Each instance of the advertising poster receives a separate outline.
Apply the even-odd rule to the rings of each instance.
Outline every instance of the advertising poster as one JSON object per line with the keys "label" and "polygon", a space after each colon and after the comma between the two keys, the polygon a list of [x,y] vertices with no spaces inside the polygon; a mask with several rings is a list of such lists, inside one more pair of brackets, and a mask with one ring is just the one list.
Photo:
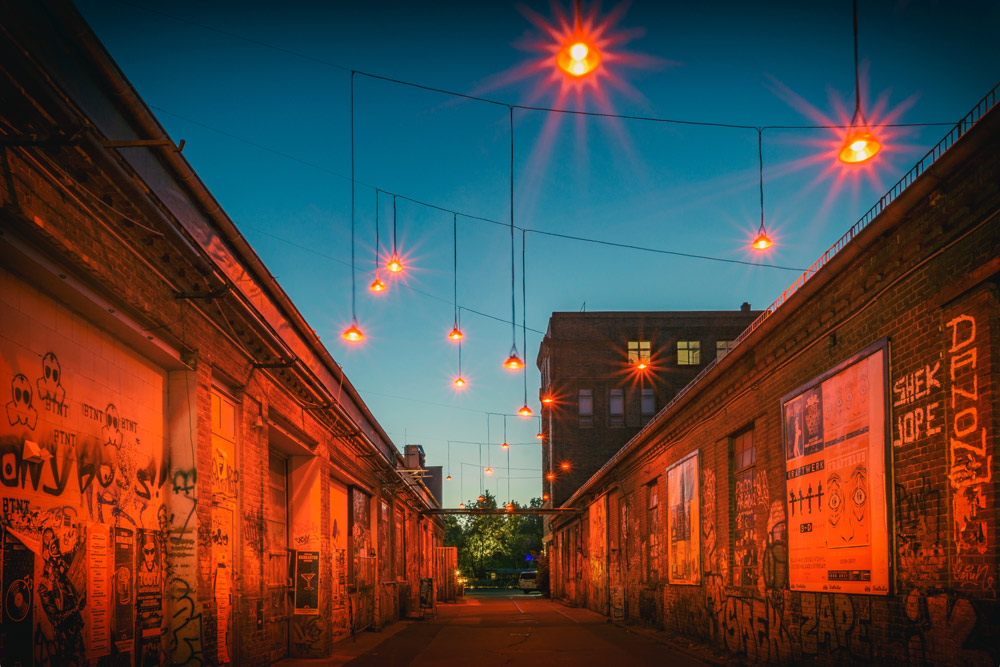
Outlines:
{"label": "advertising poster", "polygon": [[886,391],[884,346],[872,347],[782,399],[786,475],[789,563],[789,581],[791,590],[887,594],[889,582],[885,473],[885,409]]}
{"label": "advertising poster", "polygon": [[319,551],[297,551],[295,563],[295,580],[294,615],[319,615],[318,600],[319,580],[318,576],[319,564]]}
{"label": "advertising poster", "polygon": [[94,523],[88,527],[87,534],[88,575],[87,580],[87,595],[89,612],[85,619],[87,626],[87,658],[92,659],[102,657],[109,654],[111,649],[111,621],[109,612],[111,596],[110,539],[110,525]]}
{"label": "advertising poster", "polygon": [[134,534],[131,529],[115,527],[113,533],[114,572],[113,577],[113,640],[121,653],[130,653],[134,636],[134,620],[135,598],[133,586],[134,579]]}
{"label": "advertising poster", "polygon": [[0,627],[0,646],[4,655],[3,665],[30,667],[32,663],[31,642],[22,639],[32,635],[33,612],[33,587],[35,564],[35,555],[24,543],[8,531],[3,529],[2,558],[2,613]]}
{"label": "advertising poster", "polygon": [[671,466],[667,470],[667,512],[669,584],[700,584],[700,523],[699,452],[695,451]]}
{"label": "advertising poster", "polygon": [[136,603],[138,646],[137,652],[139,665],[159,665],[161,627],[163,619],[163,605],[162,556],[160,552],[161,539],[157,531],[139,529],[137,540],[139,550],[136,580]]}

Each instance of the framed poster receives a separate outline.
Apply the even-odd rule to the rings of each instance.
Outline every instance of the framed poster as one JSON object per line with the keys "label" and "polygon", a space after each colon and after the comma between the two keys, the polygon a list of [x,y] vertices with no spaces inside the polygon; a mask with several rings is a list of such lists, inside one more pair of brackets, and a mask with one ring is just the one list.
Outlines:
{"label": "framed poster", "polygon": [[886,389],[887,366],[886,343],[881,341],[782,398],[783,440],[786,464],[786,514],[788,522],[789,583],[791,590],[881,594],[889,593],[888,533],[886,491]]}
{"label": "framed poster", "polygon": [[320,555],[318,551],[295,551],[295,574],[294,607],[293,614],[298,615],[319,615],[318,601],[319,583],[318,575]]}
{"label": "framed poster", "polygon": [[701,502],[699,481],[700,459],[698,449],[667,468],[667,520],[668,542],[668,580],[670,584],[683,584],[696,585],[700,584],[700,508]]}

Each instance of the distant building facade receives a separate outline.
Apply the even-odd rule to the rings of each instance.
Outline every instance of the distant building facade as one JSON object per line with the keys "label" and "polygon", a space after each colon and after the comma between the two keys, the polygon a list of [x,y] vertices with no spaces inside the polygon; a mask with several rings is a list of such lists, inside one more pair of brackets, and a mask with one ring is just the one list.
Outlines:
{"label": "distant building facade", "polygon": [[553,312],[536,360],[541,376],[543,455],[543,488],[550,504],[557,508],[638,432],[674,395],[716,358],[725,355],[734,340],[758,315],[745,302],[739,311]]}

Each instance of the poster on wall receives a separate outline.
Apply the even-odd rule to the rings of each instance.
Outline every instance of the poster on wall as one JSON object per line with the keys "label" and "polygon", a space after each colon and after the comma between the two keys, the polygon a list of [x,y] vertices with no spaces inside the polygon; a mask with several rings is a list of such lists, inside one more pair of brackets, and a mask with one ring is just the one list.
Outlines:
{"label": "poster on wall", "polygon": [[318,603],[319,579],[318,575],[319,565],[319,551],[297,551],[295,561],[295,580],[294,615],[319,615]]}
{"label": "poster on wall", "polygon": [[110,560],[110,525],[94,523],[88,526],[87,535],[87,552],[89,560],[87,571],[87,599],[89,612],[85,618],[87,641],[87,656],[88,660],[102,657],[110,653],[111,637],[109,607],[111,593]]}
{"label": "poster on wall", "polygon": [[158,531],[139,529],[137,534],[138,554],[136,581],[137,649],[137,664],[143,667],[159,664],[161,627],[163,619],[163,599],[162,554],[160,553],[161,539]]}
{"label": "poster on wall", "polygon": [[112,531],[113,539],[114,568],[113,579],[113,639],[120,653],[130,653],[134,636],[134,606],[135,602],[134,591],[134,534],[131,529],[116,527]]}
{"label": "poster on wall", "polygon": [[789,564],[789,582],[791,590],[881,594],[888,594],[889,580],[885,474],[886,447],[885,438],[886,363],[885,344],[875,345],[782,398],[786,482]]}
{"label": "poster on wall", "polygon": [[700,585],[701,564],[700,559],[700,522],[699,451],[696,450],[667,469],[667,511],[669,584]]}
{"label": "poster on wall", "polygon": [[4,648],[4,665],[22,665],[26,667],[32,665],[32,647],[30,641],[24,641],[23,637],[31,637],[33,621],[33,595],[32,590],[35,568],[35,556],[33,551],[9,531],[2,530],[2,601],[2,623],[0,623],[0,643]]}

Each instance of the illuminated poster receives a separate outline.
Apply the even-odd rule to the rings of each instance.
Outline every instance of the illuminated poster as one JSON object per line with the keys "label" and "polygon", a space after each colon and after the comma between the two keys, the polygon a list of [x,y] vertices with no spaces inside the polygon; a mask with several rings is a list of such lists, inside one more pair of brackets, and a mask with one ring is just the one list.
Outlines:
{"label": "illuminated poster", "polygon": [[296,551],[295,564],[294,615],[315,615],[319,614],[318,603],[319,580],[318,576],[319,564],[319,551]]}
{"label": "illuminated poster", "polygon": [[696,585],[700,583],[700,554],[699,531],[700,521],[699,452],[695,451],[667,469],[667,518],[668,540],[668,576],[670,584],[685,584]]}
{"label": "illuminated poster", "polygon": [[35,567],[35,555],[33,551],[9,531],[0,528],[2,539],[2,598],[0,602],[0,645],[3,649],[3,665],[10,665],[14,667],[30,667],[32,663],[32,643],[23,639],[32,636],[33,612],[33,587]]}
{"label": "illuminated poster", "polygon": [[887,594],[889,582],[885,476],[885,349],[881,344],[863,352],[782,399],[785,456],[790,588],[794,590]]}
{"label": "illuminated poster", "polygon": [[162,578],[162,556],[160,552],[161,539],[158,531],[138,529],[137,540],[139,555],[137,564],[136,585],[136,609],[138,630],[137,641],[137,664],[141,667],[159,664],[161,627],[163,619]]}
{"label": "illuminated poster", "polygon": [[109,610],[111,597],[110,555],[110,525],[93,523],[88,526],[87,533],[88,574],[87,581],[87,600],[89,612],[85,618],[87,630],[87,658],[92,659],[102,657],[110,653],[111,634]]}

